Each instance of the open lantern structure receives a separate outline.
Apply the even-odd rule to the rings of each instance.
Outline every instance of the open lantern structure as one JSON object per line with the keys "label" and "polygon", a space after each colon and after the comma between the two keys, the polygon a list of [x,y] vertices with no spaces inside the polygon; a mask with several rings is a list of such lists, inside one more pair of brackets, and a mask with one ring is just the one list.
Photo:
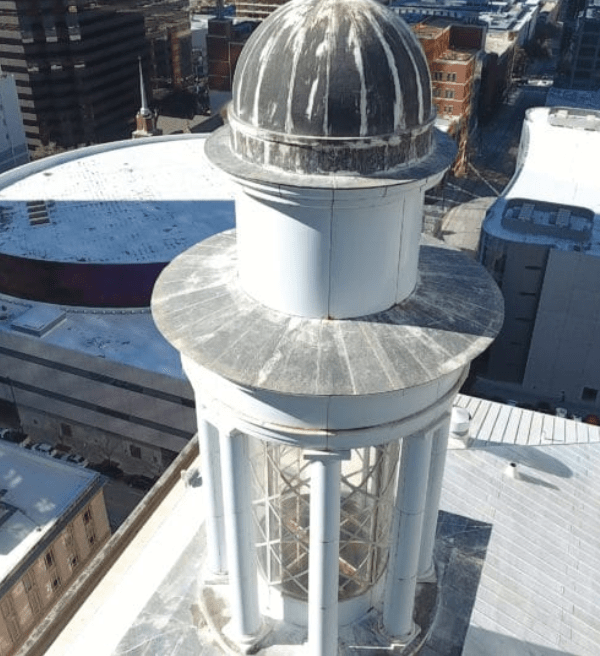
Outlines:
{"label": "open lantern structure", "polygon": [[239,185],[235,231],[218,234],[186,251],[162,272],[153,295],[153,313],[160,330],[181,353],[184,369],[195,390],[207,507],[207,570],[227,581],[230,621],[223,633],[241,651],[251,649],[277,621],[307,627],[306,653],[315,656],[338,654],[338,630],[375,611],[390,644],[407,645],[419,631],[413,620],[417,582],[434,578],[433,548],[452,403],[473,358],[490,344],[502,322],[502,300],[494,282],[478,264],[436,242],[420,243],[424,191],[439,181],[455,155],[452,141],[434,128],[430,80],[425,57],[407,25],[375,0],[291,0],[268,18],[247,42],[237,67],[228,124],[207,139],[207,153],[213,164],[229,173]]}

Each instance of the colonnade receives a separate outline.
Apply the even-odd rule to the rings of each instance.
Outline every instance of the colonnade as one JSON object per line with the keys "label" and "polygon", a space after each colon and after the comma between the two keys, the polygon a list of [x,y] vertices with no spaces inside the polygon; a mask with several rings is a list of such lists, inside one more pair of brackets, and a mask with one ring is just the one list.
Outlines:
{"label": "colonnade", "polygon": [[[249,648],[264,632],[265,626],[259,605],[257,559],[253,525],[249,440],[262,438],[247,435],[235,429],[219,429],[203,417],[199,419],[198,433],[203,462],[203,479],[206,491],[207,568],[209,577],[228,575],[231,620],[226,630],[228,636],[242,648]],[[420,631],[413,620],[417,582],[431,579],[434,574],[433,552],[442,478],[448,438],[449,418],[447,413],[436,425],[402,439],[387,569],[382,611],[383,627],[393,643],[406,644]],[[340,476],[342,460],[350,458],[350,451],[328,451],[306,450],[303,455],[309,462],[310,502],[308,623],[308,652],[313,656],[335,656],[338,649],[338,614],[340,515]]]}

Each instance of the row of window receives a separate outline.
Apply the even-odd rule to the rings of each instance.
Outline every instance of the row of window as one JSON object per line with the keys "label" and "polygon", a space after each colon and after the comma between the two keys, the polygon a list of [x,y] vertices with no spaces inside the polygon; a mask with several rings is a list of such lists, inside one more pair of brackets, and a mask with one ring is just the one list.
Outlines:
{"label": "row of window", "polygon": [[[455,93],[453,89],[445,89],[444,92],[444,97],[448,99],[452,99],[455,97]],[[433,88],[433,96],[435,97],[439,97],[441,96],[441,92],[442,90],[438,88]]]}
{"label": "row of window", "polygon": [[454,113],[454,109],[451,105],[447,106],[443,106],[440,104],[436,104],[436,106],[438,113],[445,115],[451,115]]}
{"label": "row of window", "polygon": [[456,82],[457,78],[457,73],[446,73],[439,71],[434,71],[432,75],[433,75],[433,80],[440,81],[444,80],[451,82]]}

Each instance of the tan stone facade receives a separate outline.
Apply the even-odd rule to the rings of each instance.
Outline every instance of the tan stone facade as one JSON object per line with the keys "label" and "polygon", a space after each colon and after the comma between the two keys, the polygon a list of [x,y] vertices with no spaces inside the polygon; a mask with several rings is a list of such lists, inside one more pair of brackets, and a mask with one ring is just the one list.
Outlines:
{"label": "tan stone facade", "polygon": [[111,536],[102,489],[95,491],[92,497],[86,499],[86,495],[76,504],[76,508],[69,511],[48,538],[38,543],[22,562],[6,577],[0,586],[0,656],[9,656],[14,653],[33,629],[58,600],[63,593]]}

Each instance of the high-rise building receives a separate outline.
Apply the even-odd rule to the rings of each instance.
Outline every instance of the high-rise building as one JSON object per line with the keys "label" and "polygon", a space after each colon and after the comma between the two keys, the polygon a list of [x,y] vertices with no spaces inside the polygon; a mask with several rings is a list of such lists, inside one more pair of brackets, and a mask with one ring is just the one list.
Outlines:
{"label": "high-rise building", "polygon": [[600,2],[596,0],[587,0],[583,9],[578,15],[574,23],[574,32],[571,43],[571,61],[568,74],[568,84],[569,88],[588,89],[598,89],[600,85]]}
{"label": "high-rise building", "polygon": [[48,7],[32,0],[10,0],[3,5],[3,20],[0,29],[0,62],[5,72],[14,74],[29,148],[52,143],[65,148],[112,140],[130,135],[130,121],[139,106],[138,90],[136,85],[138,57],[146,54],[143,16],[139,13],[96,8],[78,0],[59,0]]}
{"label": "high-rise building", "polygon": [[18,99],[14,77],[0,72],[0,173],[29,161],[29,157]]}

